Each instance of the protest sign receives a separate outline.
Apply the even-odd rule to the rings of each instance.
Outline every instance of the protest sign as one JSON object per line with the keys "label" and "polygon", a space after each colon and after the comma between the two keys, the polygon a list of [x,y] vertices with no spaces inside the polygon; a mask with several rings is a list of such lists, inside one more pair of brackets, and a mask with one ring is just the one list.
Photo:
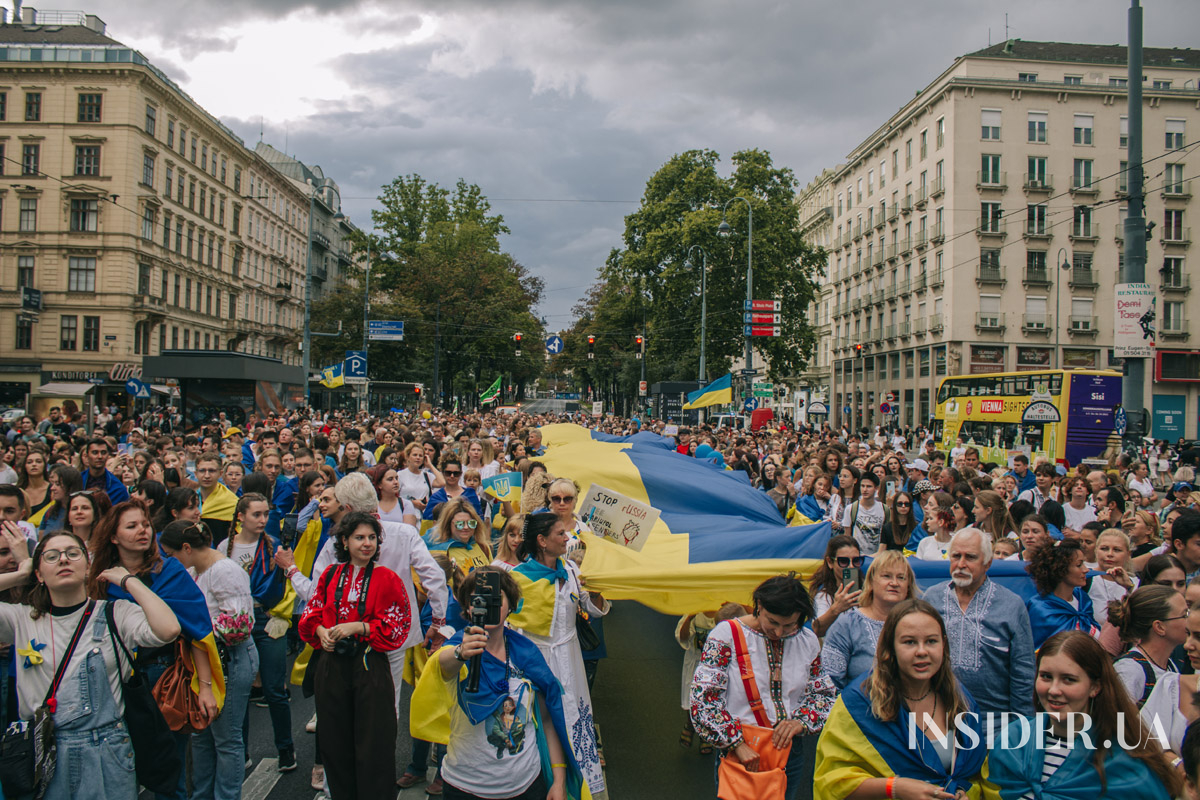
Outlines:
{"label": "protest sign", "polygon": [[640,552],[660,515],[658,510],[642,502],[593,483],[589,488],[579,512],[580,516],[591,528],[594,534]]}

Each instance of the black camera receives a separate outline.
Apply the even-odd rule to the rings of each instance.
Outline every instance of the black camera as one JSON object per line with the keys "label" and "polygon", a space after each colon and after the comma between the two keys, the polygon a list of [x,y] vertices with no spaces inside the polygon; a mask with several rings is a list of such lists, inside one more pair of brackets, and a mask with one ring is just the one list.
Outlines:
{"label": "black camera", "polygon": [[481,627],[500,624],[501,620],[502,591],[501,586],[501,573],[492,571],[481,571],[476,574],[476,581],[470,604],[470,612],[472,624]]}
{"label": "black camera", "polygon": [[334,645],[334,654],[342,656],[356,656],[360,648],[360,641],[353,636],[337,640]]}

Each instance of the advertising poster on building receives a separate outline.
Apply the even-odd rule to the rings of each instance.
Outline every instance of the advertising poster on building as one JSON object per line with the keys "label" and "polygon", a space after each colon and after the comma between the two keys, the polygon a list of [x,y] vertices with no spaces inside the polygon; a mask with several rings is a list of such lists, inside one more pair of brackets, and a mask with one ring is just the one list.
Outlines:
{"label": "advertising poster on building", "polygon": [[1116,284],[1115,299],[1115,318],[1114,343],[1115,355],[1120,358],[1152,358],[1155,344],[1156,318],[1156,297],[1153,288],[1147,283]]}

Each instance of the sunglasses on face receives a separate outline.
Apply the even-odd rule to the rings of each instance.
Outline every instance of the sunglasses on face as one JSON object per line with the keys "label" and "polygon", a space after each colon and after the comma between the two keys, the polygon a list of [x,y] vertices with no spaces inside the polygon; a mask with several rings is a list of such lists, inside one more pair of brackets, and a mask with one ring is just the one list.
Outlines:
{"label": "sunglasses on face", "polygon": [[896,507],[904,508],[911,507],[911,503],[902,501],[897,501],[895,504]]}
{"label": "sunglasses on face", "polygon": [[462,473],[461,471],[447,470],[443,470],[443,474],[448,477],[459,477]]}
{"label": "sunglasses on face", "polygon": [[72,546],[60,551],[52,549],[45,551],[42,555],[42,561],[51,565],[58,563],[60,559],[64,559],[68,562],[76,562],[84,557],[84,553],[83,549],[77,546]]}
{"label": "sunglasses on face", "polygon": [[841,568],[848,568],[852,567],[856,568],[860,568],[864,562],[864,556],[846,557],[839,557],[836,557],[837,565]]}
{"label": "sunglasses on face", "polygon": [[573,502],[576,500],[575,496],[552,496],[548,499],[552,502],[557,503],[564,503]]}
{"label": "sunglasses on face", "polygon": [[473,519],[465,520],[456,521],[453,523],[456,530],[462,531],[467,529],[474,530],[477,526],[477,521]]}

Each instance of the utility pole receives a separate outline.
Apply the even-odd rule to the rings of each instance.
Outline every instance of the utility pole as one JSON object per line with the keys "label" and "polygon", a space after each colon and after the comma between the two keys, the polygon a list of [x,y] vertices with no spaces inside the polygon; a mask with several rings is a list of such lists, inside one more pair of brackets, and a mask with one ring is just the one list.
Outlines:
{"label": "utility pole", "polygon": [[[1145,206],[1143,194],[1144,182],[1143,154],[1142,95],[1143,52],[1142,48],[1143,26],[1142,10],[1138,0],[1133,0],[1128,15],[1128,187],[1127,214],[1124,224],[1124,283],[1144,283],[1146,258],[1146,223],[1144,217]],[[1127,429],[1124,443],[1127,448],[1140,446],[1146,427],[1144,411],[1144,393],[1145,363],[1144,358],[1127,358],[1123,361],[1122,404],[1127,416]]]}

